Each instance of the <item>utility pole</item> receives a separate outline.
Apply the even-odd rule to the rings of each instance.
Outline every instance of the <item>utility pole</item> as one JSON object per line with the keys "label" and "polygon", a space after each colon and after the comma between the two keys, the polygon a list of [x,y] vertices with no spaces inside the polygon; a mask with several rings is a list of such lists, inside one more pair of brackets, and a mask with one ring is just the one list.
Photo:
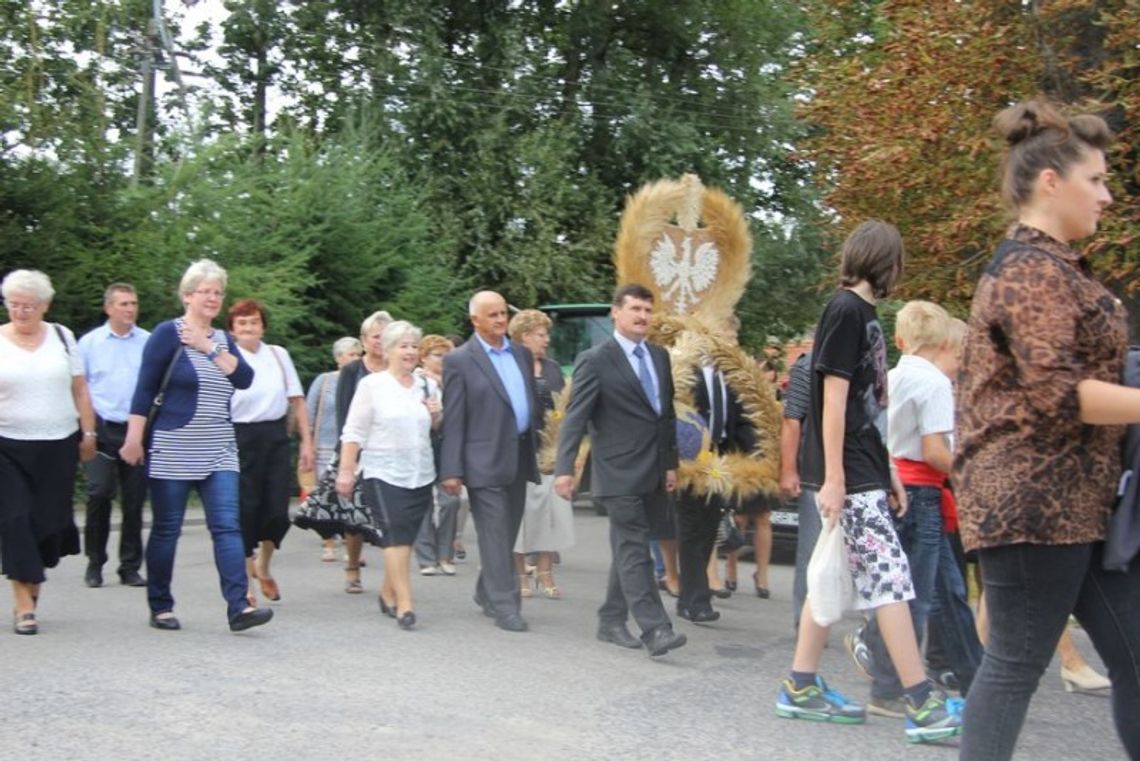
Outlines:
{"label": "utility pole", "polygon": [[140,61],[140,72],[142,80],[142,90],[138,104],[136,123],[136,145],[134,167],[131,182],[131,188],[138,187],[145,172],[148,174],[153,165],[154,127],[152,115],[154,115],[155,63],[157,28],[153,18],[148,21],[148,28]]}

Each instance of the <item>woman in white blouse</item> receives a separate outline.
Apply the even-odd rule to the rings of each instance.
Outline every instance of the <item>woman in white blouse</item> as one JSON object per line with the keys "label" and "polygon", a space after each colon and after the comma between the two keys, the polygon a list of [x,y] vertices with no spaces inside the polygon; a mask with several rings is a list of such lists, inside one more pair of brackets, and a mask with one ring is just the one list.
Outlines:
{"label": "woman in white blouse", "polygon": [[39,631],[35,612],[45,568],[55,567],[62,556],[79,553],[79,539],[73,516],[73,494],[78,460],[90,461],[96,454],[95,419],[84,376],[84,366],[73,335],[67,328],[42,320],[55,293],[46,274],[32,270],[15,270],[6,275],[0,288],[10,321],[0,326],[0,538],[2,570],[12,584],[15,634],[34,635]]}
{"label": "woman in white blouse", "polygon": [[[292,410],[300,438],[299,466],[302,471],[312,471],[315,454],[303,389],[289,354],[283,347],[262,342],[268,323],[263,305],[253,299],[243,299],[232,305],[227,314],[227,326],[254,372],[253,381],[249,388],[235,391],[230,403],[240,462],[240,516],[249,576],[258,580],[263,595],[273,602],[281,599],[280,589],[270,570],[270,560],[290,527],[288,510],[293,479],[287,418]],[[249,605],[257,605],[251,584]]]}
{"label": "woman in white blouse", "polygon": [[363,473],[362,495],[383,534],[385,573],[379,599],[381,611],[394,618],[402,629],[411,629],[416,623],[411,594],[410,569],[412,546],[432,499],[432,487],[436,477],[430,433],[441,423],[442,411],[439,387],[432,380],[412,374],[419,361],[420,330],[406,321],[394,321],[384,329],[381,340],[388,361],[386,370],[364,377],[357,386],[341,435],[341,457],[336,485],[338,493],[349,498],[355,484],[358,464]]}

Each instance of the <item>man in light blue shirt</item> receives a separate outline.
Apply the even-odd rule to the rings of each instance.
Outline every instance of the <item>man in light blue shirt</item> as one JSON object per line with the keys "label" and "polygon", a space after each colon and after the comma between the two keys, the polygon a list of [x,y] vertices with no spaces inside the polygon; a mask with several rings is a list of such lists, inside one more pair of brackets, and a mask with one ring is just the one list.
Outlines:
{"label": "man in light blue shirt", "polygon": [[142,515],[146,494],[145,467],[128,465],[117,455],[125,437],[130,404],[134,391],[143,350],[150,333],[137,326],[138,301],[135,289],[127,283],[114,283],[104,293],[104,311],[108,318],[104,325],[85,334],[77,344],[84,361],[86,378],[96,414],[97,456],[86,465],[87,497],[84,542],[88,563],[84,581],[90,588],[103,585],[102,567],[108,558],[106,549],[110,528],[111,507],[117,488],[120,492],[122,516],[120,536],[118,576],[124,585],[145,586],[145,580],[139,572],[143,558]]}

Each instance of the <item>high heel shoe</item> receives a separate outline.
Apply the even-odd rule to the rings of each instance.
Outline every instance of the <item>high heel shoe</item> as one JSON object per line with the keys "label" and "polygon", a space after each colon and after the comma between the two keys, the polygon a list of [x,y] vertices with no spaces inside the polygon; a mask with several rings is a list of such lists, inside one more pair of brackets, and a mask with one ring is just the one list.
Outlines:
{"label": "high heel shoe", "polygon": [[529,598],[533,597],[533,590],[531,586],[531,575],[529,574],[519,574],[519,586],[520,596],[523,598]]}
{"label": "high heel shoe", "polygon": [[1061,675],[1066,692],[1083,691],[1097,691],[1111,688],[1110,680],[1096,671],[1087,664],[1075,669],[1069,669],[1062,664]]}
{"label": "high heel shoe", "polygon": [[396,619],[397,617],[397,613],[394,605],[391,606],[386,603],[381,595],[378,599],[380,610],[383,614],[391,618]]}
{"label": "high heel shoe", "polygon": [[754,573],[753,576],[756,594],[760,599],[770,599],[770,591],[768,588],[761,586],[758,580],[758,573]]}
{"label": "high heel shoe", "polygon": [[[561,590],[553,583],[552,572],[539,572],[537,575],[538,588],[542,595],[548,599],[562,599],[563,596]],[[542,583],[544,578],[547,583]]]}
{"label": "high heel shoe", "polygon": [[398,627],[404,630],[409,630],[413,629],[416,623],[416,617],[414,611],[407,611],[398,617],[397,621]]}

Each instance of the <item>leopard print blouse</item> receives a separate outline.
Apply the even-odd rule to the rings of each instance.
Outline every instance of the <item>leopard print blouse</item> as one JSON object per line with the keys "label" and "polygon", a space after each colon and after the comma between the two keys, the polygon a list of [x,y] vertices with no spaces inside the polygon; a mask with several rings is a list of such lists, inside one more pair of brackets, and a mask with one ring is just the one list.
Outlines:
{"label": "leopard print blouse", "polygon": [[1104,538],[1121,471],[1122,426],[1096,426],[1080,423],[1077,384],[1085,378],[1120,383],[1127,346],[1127,320],[1123,304],[1092,276],[1086,261],[1068,246],[1031,227],[1017,223],[980,280],[972,304],[956,394],[956,454],[954,471],[962,538],[967,550],[1021,543],[1050,544],[1090,543]]}

